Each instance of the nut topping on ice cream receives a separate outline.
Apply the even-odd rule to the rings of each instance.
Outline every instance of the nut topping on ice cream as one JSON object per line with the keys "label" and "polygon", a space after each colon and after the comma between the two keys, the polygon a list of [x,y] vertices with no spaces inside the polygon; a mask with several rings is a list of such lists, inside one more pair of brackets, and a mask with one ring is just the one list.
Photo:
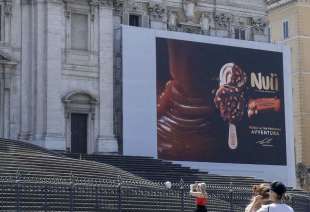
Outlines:
{"label": "nut topping on ice cream", "polygon": [[220,72],[220,86],[217,91],[214,100],[216,106],[220,111],[221,116],[224,121],[231,123],[236,123],[242,119],[244,108],[244,89],[246,81],[246,75],[239,66],[233,63],[228,63],[223,66]]}

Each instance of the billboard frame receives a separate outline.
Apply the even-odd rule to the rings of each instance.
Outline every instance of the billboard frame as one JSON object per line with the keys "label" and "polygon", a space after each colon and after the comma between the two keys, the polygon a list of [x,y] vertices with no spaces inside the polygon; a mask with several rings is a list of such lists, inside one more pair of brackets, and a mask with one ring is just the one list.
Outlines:
{"label": "billboard frame", "polygon": [[[290,55],[290,49],[282,44],[274,44],[215,37],[186,33],[156,30],[126,26],[122,26],[123,68],[123,139],[124,155],[147,156],[151,156],[157,158],[157,146],[153,141],[157,140],[156,129],[156,98],[151,99],[143,103],[145,107],[133,108],[132,101],[139,95],[152,96],[156,97],[156,88],[156,82],[156,38],[163,38],[228,46],[276,52],[283,53],[283,76],[284,84],[285,118],[286,140],[286,148],[287,166],[269,165],[237,164],[229,163],[191,162],[175,161],[175,163],[186,165],[195,168],[217,174],[251,176],[265,179],[270,181],[275,180],[280,180],[293,187],[296,187],[295,161],[294,144],[293,115],[292,82]],[[145,70],[141,75],[145,82],[140,82],[139,86],[145,87],[133,95],[129,89],[135,82],[133,70],[137,63],[140,65],[138,69]],[[133,48],[148,52],[148,54],[137,52],[131,52]],[[139,127],[144,131],[142,134],[134,129]],[[130,123],[133,120],[138,122],[136,127],[134,122]],[[138,117],[134,117],[136,113],[140,113]],[[146,138],[149,143],[143,143]],[[148,85],[151,89],[147,89]],[[145,109],[149,107],[153,109]],[[142,61],[141,57],[144,57]]]}

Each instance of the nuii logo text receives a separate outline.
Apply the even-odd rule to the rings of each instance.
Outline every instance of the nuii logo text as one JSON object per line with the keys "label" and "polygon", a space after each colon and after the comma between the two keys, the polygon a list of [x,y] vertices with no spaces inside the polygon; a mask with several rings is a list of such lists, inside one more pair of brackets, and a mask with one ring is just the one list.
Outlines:
{"label": "nuii logo text", "polygon": [[260,90],[273,91],[278,91],[279,89],[279,84],[278,75],[274,73],[271,73],[267,75],[262,75],[262,73],[253,73],[252,71],[251,76],[251,87],[255,88],[255,87]]}

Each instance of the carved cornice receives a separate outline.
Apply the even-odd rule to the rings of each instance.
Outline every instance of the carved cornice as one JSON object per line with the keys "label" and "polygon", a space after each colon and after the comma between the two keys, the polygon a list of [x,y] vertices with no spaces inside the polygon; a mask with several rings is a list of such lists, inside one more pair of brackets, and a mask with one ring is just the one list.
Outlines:
{"label": "carved cornice", "polygon": [[[90,9],[90,20],[94,22],[96,10],[99,6],[107,7],[105,6],[112,6],[113,1],[111,0],[88,0],[88,4]],[[63,0],[64,4],[64,13],[66,18],[71,18],[71,12],[70,5],[74,5],[72,4],[76,3],[75,0]]]}
{"label": "carved cornice", "polygon": [[209,34],[211,27],[212,16],[209,13],[205,12],[201,14],[200,20],[200,24],[202,32],[206,34]]}
{"label": "carved cornice", "polygon": [[147,9],[150,16],[153,20],[160,20],[160,21],[164,19],[166,19],[166,12],[167,8],[162,4],[155,3],[151,2],[147,3]]}
{"label": "carved cornice", "polygon": [[[62,5],[64,2],[65,1],[63,0],[48,0],[47,3],[51,4],[55,4]],[[67,1],[69,0],[65,0],[66,1]]]}
{"label": "carved cornice", "polygon": [[217,28],[224,29],[225,29],[230,25],[233,20],[233,16],[231,14],[221,13],[219,14],[215,14],[214,19],[215,24]]}
{"label": "carved cornice", "polygon": [[185,19],[186,22],[196,23],[198,19],[199,14],[197,14],[197,0],[182,0],[183,15]]}
{"label": "carved cornice", "polygon": [[123,6],[124,11],[135,13],[141,14],[145,15],[148,14],[147,7],[148,2],[138,2],[134,0],[127,0],[125,1],[124,2],[124,8]]}
{"label": "carved cornice", "polygon": [[[267,5],[267,9],[268,11],[274,9],[275,9],[282,6],[286,5],[290,3],[296,2],[299,0],[265,0],[265,2]],[[307,0],[302,0],[308,2],[310,1]]]}
{"label": "carved cornice", "polygon": [[27,5],[31,3],[31,0],[21,0],[21,4],[23,5]]}
{"label": "carved cornice", "polygon": [[231,33],[234,28],[238,28],[251,29],[253,33],[264,33],[267,25],[267,20],[264,18],[252,18],[250,14],[248,17],[242,17],[237,15],[233,15],[229,12],[222,12],[218,11],[215,15],[211,10],[207,11],[202,7],[197,4],[198,0],[182,0],[180,5],[167,5],[166,1],[158,1],[152,0],[148,1],[126,0],[113,0],[113,7],[114,15],[122,16],[124,14],[130,13],[142,15],[148,15],[152,21],[159,21],[163,23],[167,23],[168,30],[192,32],[193,33],[206,34],[211,33],[212,30],[225,30]]}
{"label": "carved cornice", "polygon": [[250,18],[250,27],[251,27],[257,32],[264,32],[267,25],[267,20],[266,20],[263,18]]}
{"label": "carved cornice", "polygon": [[99,6],[100,2],[99,0],[89,0],[88,2],[90,6],[95,6],[93,7]]}
{"label": "carved cornice", "polygon": [[99,5],[103,7],[111,7],[112,9],[113,5],[113,0],[97,0],[99,1]]}
{"label": "carved cornice", "polygon": [[96,9],[96,7],[97,9],[100,4],[99,0],[89,0],[90,12],[90,17],[91,21],[94,21],[95,19],[95,13]]}
{"label": "carved cornice", "polygon": [[115,15],[121,15],[122,10],[123,12],[124,5],[124,1],[122,0],[115,0],[113,3],[113,7]]}
{"label": "carved cornice", "polygon": [[269,6],[270,5],[277,4],[281,4],[287,2],[293,2],[298,0],[265,0],[265,3]]}
{"label": "carved cornice", "polygon": [[200,34],[202,33],[201,26],[200,24],[186,23],[180,23],[181,31],[184,32],[191,33]]}
{"label": "carved cornice", "polygon": [[11,16],[12,14],[12,0],[5,0],[4,3],[4,14],[7,16]]}
{"label": "carved cornice", "polygon": [[179,20],[178,16],[178,12],[176,11],[170,10],[168,13],[168,19],[167,24],[168,30],[175,31],[177,31],[177,26],[179,21],[178,18]]}
{"label": "carved cornice", "polygon": [[70,17],[71,19],[71,11],[69,5],[69,4],[74,2],[74,0],[63,0],[64,4],[64,13],[65,17],[69,19]]}

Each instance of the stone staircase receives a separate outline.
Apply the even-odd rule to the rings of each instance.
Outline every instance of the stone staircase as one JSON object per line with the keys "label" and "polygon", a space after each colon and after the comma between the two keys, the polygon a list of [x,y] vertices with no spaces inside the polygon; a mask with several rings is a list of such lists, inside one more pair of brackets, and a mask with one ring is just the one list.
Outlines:
{"label": "stone staircase", "polygon": [[[147,157],[137,157],[110,155],[92,155],[64,154],[56,153],[34,145],[20,141],[0,139],[0,211],[86,211],[99,211],[110,212],[117,211],[120,206],[124,212],[153,212],[157,211],[176,212],[182,211],[186,212],[193,211],[195,201],[188,194],[188,184],[197,180],[207,182],[210,199],[208,209],[213,212],[230,211],[244,211],[244,206],[248,203],[250,196],[250,187],[263,181],[248,177],[218,176],[172,163]],[[167,190],[162,184],[168,180],[173,182],[173,189]],[[300,209],[295,211],[305,212],[302,204],[309,204],[301,198]],[[298,194],[307,195],[309,194],[301,191],[290,191]],[[229,189],[237,189],[238,193],[231,193]],[[233,202],[228,198],[232,194]]]}
{"label": "stone staircase", "polygon": [[106,155],[88,155],[69,153],[64,153],[65,156],[77,159],[84,160],[95,161],[101,163],[109,164],[127,171],[148,180],[155,182],[161,182],[170,181],[174,183],[178,183],[182,179],[186,183],[192,183],[195,181],[203,181],[210,185],[210,184],[228,186],[232,185],[234,186],[251,187],[255,184],[266,182],[262,180],[249,177],[227,176],[223,176],[212,174],[187,167],[167,161],[156,159],[150,157],[132,156]]}
{"label": "stone staircase", "polygon": [[[183,198],[183,203],[182,205],[180,190],[168,190],[161,184],[152,182],[148,179],[106,163],[87,160],[73,159],[24,142],[4,139],[0,139],[0,211],[98,211],[115,212],[121,205],[122,211],[129,212],[134,212],[138,211],[151,212],[160,211],[179,212],[183,206],[185,212],[194,210],[194,201],[188,194],[188,188],[182,190]],[[226,211],[229,207],[229,203],[216,198],[211,198],[209,207],[210,211]],[[190,172],[190,169],[177,166],[174,171],[186,169]],[[170,168],[164,168],[168,172]],[[161,165],[156,168],[164,167]],[[157,162],[150,158],[156,164]]]}
{"label": "stone staircase", "polygon": [[[63,153],[65,156],[82,160],[96,161],[96,162],[109,164],[122,169],[153,182],[161,182],[170,181],[174,183],[178,183],[182,180],[185,184],[189,184],[195,181],[202,181],[207,183],[209,190],[209,194],[213,188],[218,189],[234,189],[234,195],[241,197],[233,199],[233,205],[236,205],[239,209],[244,207],[249,203],[251,195],[251,190],[252,186],[262,183],[269,183],[265,181],[251,177],[229,176],[224,176],[212,174],[187,167],[167,161],[156,159],[150,157],[132,156],[108,155],[88,155],[69,153]],[[294,210],[297,211],[303,212],[304,208],[303,204],[309,204],[310,209],[310,202],[304,203],[302,199],[306,197],[310,198],[310,193],[305,191],[292,189],[290,187],[289,193],[293,195],[302,196],[294,201],[301,201],[301,207]]]}

